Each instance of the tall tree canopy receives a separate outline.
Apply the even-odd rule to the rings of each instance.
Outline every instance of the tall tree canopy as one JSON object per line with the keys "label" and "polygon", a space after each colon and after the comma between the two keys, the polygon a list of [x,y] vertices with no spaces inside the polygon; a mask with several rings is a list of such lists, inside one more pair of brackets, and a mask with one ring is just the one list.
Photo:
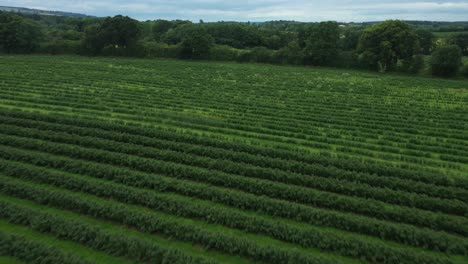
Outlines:
{"label": "tall tree canopy", "polygon": [[41,39],[43,35],[41,30],[37,24],[33,21],[19,16],[11,13],[0,13],[0,50],[9,53],[28,53],[33,52],[35,48],[37,48]]}
{"label": "tall tree canopy", "polygon": [[375,25],[365,30],[364,31],[359,42],[358,51],[362,60],[371,68],[378,69],[381,71],[387,71],[395,68],[399,60],[411,60],[415,54],[419,52],[420,47],[418,37],[412,28],[407,23],[396,20],[390,20]]}
{"label": "tall tree canopy", "polygon": [[137,21],[125,16],[118,15],[118,16],[106,18],[101,24],[88,27],[85,31],[84,45],[88,52],[95,55],[99,54],[104,47],[111,47],[115,49],[130,50],[135,47],[136,44],[140,35],[140,29]]}
{"label": "tall tree canopy", "polygon": [[459,69],[462,64],[462,53],[460,48],[456,45],[449,45],[440,47],[433,52],[431,58],[430,62],[431,66],[432,74],[443,77],[450,77],[456,75]]}
{"label": "tall tree canopy", "polygon": [[433,48],[433,43],[435,39],[435,37],[433,33],[428,30],[424,29],[419,29],[415,31],[418,37],[419,42],[422,54],[429,55],[431,52]]}
{"label": "tall tree canopy", "polygon": [[199,59],[206,58],[214,44],[214,39],[207,31],[204,27],[199,25],[188,24],[183,26],[183,32],[184,32],[181,44],[181,51],[180,55],[184,58]]}
{"label": "tall tree canopy", "polygon": [[312,27],[308,36],[306,39],[305,44],[304,53],[306,57],[305,59],[307,64],[318,65],[328,65],[331,61],[338,54],[339,28],[337,22],[322,22],[314,27]]}
{"label": "tall tree canopy", "polygon": [[455,45],[456,45],[461,49],[462,53],[464,56],[468,56],[468,34],[466,33],[457,33],[459,34],[452,35],[449,40],[449,43]]}

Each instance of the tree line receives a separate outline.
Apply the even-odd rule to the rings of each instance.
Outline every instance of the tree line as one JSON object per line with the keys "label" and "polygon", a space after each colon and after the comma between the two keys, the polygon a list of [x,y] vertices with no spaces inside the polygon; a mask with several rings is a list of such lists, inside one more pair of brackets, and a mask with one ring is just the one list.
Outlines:
{"label": "tree line", "polygon": [[463,33],[459,25],[444,26],[460,32],[451,34],[444,38],[438,38],[429,30],[437,30],[443,32],[444,27],[439,25],[430,25],[392,20],[370,24],[340,24],[336,22],[304,23],[285,21],[276,21],[256,24],[228,22],[205,23],[201,20],[197,23],[180,20],[169,21],[165,20],[147,21],[141,22],[122,15],[104,18],[83,18],[19,14],[2,12],[0,16],[0,51],[6,53],[24,53],[77,54],[93,56],[109,56],[156,57],[284,64],[323,66],[365,69],[382,72],[395,71],[417,74],[428,68],[433,75],[447,77],[455,76],[460,73],[468,78],[468,64],[463,66],[461,57],[468,56],[468,33]]}

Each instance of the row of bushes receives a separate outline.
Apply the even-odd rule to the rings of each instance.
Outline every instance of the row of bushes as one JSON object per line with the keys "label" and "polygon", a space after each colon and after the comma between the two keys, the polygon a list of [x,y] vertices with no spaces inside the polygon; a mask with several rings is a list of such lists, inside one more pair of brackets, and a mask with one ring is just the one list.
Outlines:
{"label": "row of bushes", "polygon": [[[414,174],[408,174],[403,170],[395,171],[391,178],[374,176],[391,170],[386,167],[381,168],[367,164],[362,164],[357,161],[332,158],[327,156],[298,154],[284,150],[267,148],[236,142],[230,142],[219,140],[215,138],[204,138],[189,134],[182,134],[160,129],[149,129],[142,127],[120,125],[116,123],[103,122],[95,119],[81,119],[63,116],[41,115],[33,113],[0,109],[0,113],[4,122],[8,122],[7,116],[15,119],[14,123],[21,123],[20,119],[27,119],[23,122],[33,122],[32,120],[47,122],[50,127],[51,123],[60,124],[55,126],[66,126],[73,130],[80,131],[86,128],[97,129],[104,131],[120,131],[119,141],[123,141],[128,143],[139,142],[147,146],[157,146],[161,147],[169,144],[171,148],[191,154],[223,159],[266,167],[273,167],[282,170],[309,175],[319,175],[331,178],[341,179],[353,182],[360,182],[375,186],[424,194],[435,197],[460,200],[468,202],[468,192],[455,188],[432,185],[437,184],[445,185],[445,181],[430,181],[431,177],[426,179],[430,184],[408,180],[413,179],[420,180],[413,175],[418,175],[417,171],[411,170]],[[355,171],[363,171],[369,166],[373,175]],[[434,179],[442,179],[444,178],[434,174]],[[462,186],[462,183],[455,181],[455,186]],[[38,123],[31,123],[33,128]],[[345,169],[339,169],[341,164]],[[428,173],[418,173],[423,176]],[[403,178],[394,178],[398,176]]]}
{"label": "row of bushes", "polygon": [[125,167],[145,172],[161,174],[180,179],[185,179],[230,188],[235,188],[252,194],[265,196],[323,208],[346,211],[369,216],[381,219],[395,221],[464,235],[468,234],[468,223],[464,218],[447,215],[443,215],[417,209],[392,205],[372,200],[344,196],[326,192],[273,182],[243,177],[175,163],[137,157],[118,153],[63,144],[53,143],[47,143],[41,140],[29,139],[3,135],[0,140],[1,144],[25,149],[43,151],[53,154],[94,161]]}
{"label": "row of bushes", "polygon": [[[115,202],[110,202],[104,199],[92,198],[80,193],[73,193],[66,191],[28,183],[0,176],[2,180],[0,184],[3,193],[32,200],[52,206],[99,218],[122,223],[135,228],[142,232],[163,234],[181,240],[199,244],[208,249],[219,250],[227,254],[238,255],[266,263],[308,263],[331,263],[327,260],[322,258],[304,254],[294,249],[281,248],[276,245],[263,245],[256,242],[239,234],[215,232],[205,228],[193,222],[188,222],[180,218],[141,209]],[[292,230],[282,229],[276,231],[302,245],[308,247],[313,247],[350,257],[359,257],[370,262],[391,263],[447,263],[447,259],[398,247],[389,247],[383,243],[370,242],[340,235],[328,231],[324,232],[313,228],[308,228],[303,230],[299,229]],[[109,195],[117,195],[116,199],[125,199],[125,193],[130,196],[136,195],[124,190],[120,195],[111,190],[102,190]],[[258,228],[265,228],[269,232],[268,227],[249,217],[243,225],[247,227],[251,225],[259,225]],[[116,185],[107,185],[108,188],[114,189]],[[138,195],[134,198],[129,200],[138,200]],[[94,192],[101,192],[94,187]]]}
{"label": "row of bushes", "polygon": [[[135,117],[143,121],[150,121],[159,122],[166,118],[163,122],[180,125],[182,121],[187,128],[203,129],[214,132],[219,132],[243,136],[248,134],[244,131],[263,132],[262,134],[257,134],[258,138],[269,140],[274,140],[289,144],[293,143],[315,148],[331,150],[329,143],[334,143],[345,146],[352,145],[352,147],[341,147],[339,151],[351,153],[357,153],[366,156],[398,161],[410,161],[414,163],[426,165],[436,166],[444,168],[459,168],[460,164],[446,163],[434,160],[424,158],[425,156],[416,151],[409,152],[405,151],[400,151],[396,148],[392,148],[380,146],[358,143],[353,143],[347,140],[318,137],[312,135],[303,137],[286,131],[273,130],[266,128],[259,128],[248,125],[238,124],[234,122],[229,123],[229,127],[238,130],[232,130],[226,131],[225,126],[214,121],[203,122],[194,122],[193,118],[179,120],[180,115],[169,115],[165,114],[159,115],[152,114]],[[20,96],[23,101],[42,103],[47,103],[51,105],[71,106],[75,107],[99,110],[108,110],[105,106],[98,106],[81,102],[80,99],[55,100],[14,95],[13,96],[5,95],[5,98],[10,98],[16,101]],[[134,110],[130,110],[127,106],[116,103],[112,108],[114,112],[130,114],[141,114],[141,111],[138,113]],[[396,155],[388,153],[390,149],[398,154],[405,154],[403,155]],[[288,139],[278,138],[277,136],[287,135]],[[383,154],[372,150],[382,150],[387,153]],[[304,141],[300,139],[309,139],[309,141]],[[170,116],[171,120],[166,121]]]}
{"label": "row of bushes", "polygon": [[214,172],[207,173],[207,170],[190,167],[172,163],[162,162],[109,152],[72,146],[18,138],[4,135],[1,140],[3,145],[15,146],[27,149],[45,151],[53,154],[64,155],[75,158],[101,162],[130,168],[151,173],[159,173],[166,174],[171,177],[199,181],[226,187],[233,187],[258,195],[264,195],[275,198],[279,198],[295,202],[300,202],[317,206],[358,213],[383,219],[409,223],[455,233],[466,234],[466,227],[462,218],[443,215],[438,215],[425,211],[401,207],[391,206],[370,200],[357,199],[308,189],[294,187],[282,184],[266,183],[251,179]]}
{"label": "row of bushes", "polygon": [[14,234],[5,233],[0,231],[0,256],[10,256],[25,262],[26,263],[36,264],[51,263],[85,264],[91,264],[92,262],[87,261],[69,253],[65,253],[56,248],[40,242],[29,240],[22,236]]}
{"label": "row of bushes", "polygon": [[[313,235],[321,234],[325,237],[331,236],[324,231],[311,226],[307,228],[290,225],[286,222],[273,220],[260,216],[247,213],[227,207],[216,206],[195,201],[190,201],[191,198],[162,194],[148,189],[132,188],[135,184],[132,178],[127,180],[129,184],[122,185],[114,183],[122,181],[114,177],[113,181],[98,181],[86,176],[78,177],[74,174],[68,174],[64,172],[50,171],[37,167],[0,159],[0,171],[6,175],[53,185],[68,189],[87,193],[105,198],[110,197],[123,203],[142,205],[152,209],[167,212],[181,217],[198,218],[213,224],[219,224],[249,232],[263,234],[284,241],[299,244],[306,247],[318,247],[317,241],[306,239]],[[464,255],[468,254],[468,244],[454,236],[450,236],[429,232],[400,227],[393,230],[392,240],[414,246],[418,246],[433,250]],[[413,239],[409,240],[407,236],[401,237],[404,231],[408,234],[412,234]],[[380,227],[380,233],[384,233],[385,228]],[[129,177],[137,176],[129,172]],[[350,239],[345,236],[339,240]],[[363,232],[368,235],[373,232]],[[393,227],[386,227],[390,231]],[[362,243],[357,240],[355,243]],[[321,249],[329,249],[325,247]]]}
{"label": "row of bushes", "polygon": [[[224,125],[214,124],[218,121],[194,122],[193,118],[180,120],[180,115],[172,115],[168,116],[167,114],[157,115],[150,113],[153,115],[142,115],[141,111],[137,113],[136,110],[129,109],[127,105],[123,105],[116,103],[112,105],[113,112],[128,114],[139,114],[139,116],[134,117],[133,120],[160,122],[164,122],[179,125],[183,122],[186,128],[200,129],[212,132],[218,132],[240,136],[247,136],[249,131],[256,132],[266,132],[255,136],[260,139],[279,141],[286,144],[295,143],[300,145],[322,149],[330,149],[329,141],[343,141],[335,139],[325,139],[325,142],[319,138],[315,138],[307,137],[316,141],[305,141],[291,137],[285,139],[277,137],[282,135],[291,136],[290,132],[279,131],[243,125],[232,122],[229,124],[230,128],[234,128],[238,130],[226,130]],[[369,150],[363,150],[355,148],[342,148],[345,152],[356,153],[371,157],[390,159],[397,161],[406,160],[420,164],[429,164],[435,166],[458,168],[459,164],[448,163],[444,163],[437,161],[415,157],[402,156],[398,155],[384,154]],[[45,102],[50,105],[67,106],[97,110],[106,110],[106,106],[84,103],[77,99],[58,100],[38,98],[31,98],[26,96],[22,96],[22,101],[34,102],[43,104]],[[431,182],[437,182],[437,184],[444,185],[448,184],[452,186],[467,186],[468,180],[459,178],[460,181],[456,184],[449,178],[437,176],[433,178],[427,170],[423,173],[418,169],[409,174],[415,175],[419,180],[424,181],[429,178]],[[399,175],[400,171],[394,174],[394,170],[388,171],[380,170],[379,174],[383,172],[385,176],[390,173],[394,176],[405,178],[403,175]],[[5,98],[10,98],[13,100],[17,100],[18,95],[10,96],[5,94]],[[85,109],[79,112],[84,113]],[[408,167],[407,172],[412,168]],[[348,140],[345,145],[350,143]],[[42,106],[47,108],[48,106]]]}
{"label": "row of bushes", "polygon": [[[188,255],[176,249],[167,247],[166,245],[159,245],[152,241],[132,236],[124,232],[113,232],[100,227],[78,219],[49,212],[36,208],[18,204],[8,201],[0,201],[0,217],[6,219],[12,223],[27,226],[32,229],[39,232],[53,235],[60,239],[69,240],[82,244],[88,247],[111,255],[129,258],[141,263],[155,263],[162,264],[175,263],[212,264],[213,262],[205,259]],[[9,185],[12,189],[2,189],[3,193],[8,192],[15,193],[21,196],[20,186]],[[2,177],[1,185],[5,186],[13,183]],[[43,203],[47,203],[47,200],[42,200]],[[33,189],[39,190],[39,186]],[[66,262],[57,262],[60,263],[68,263]]]}
{"label": "row of bushes", "polygon": [[[201,156],[186,153],[185,149],[173,150],[175,143],[169,143],[165,148],[161,149],[157,140],[145,140],[141,143],[141,138],[130,136],[126,137],[120,133],[108,131],[104,132],[96,129],[87,129],[47,123],[43,123],[13,119],[8,119],[0,116],[0,120],[5,124],[2,133],[46,140],[62,143],[72,144],[149,158],[215,170],[248,177],[264,179],[317,189],[336,193],[373,199],[389,203],[419,208],[434,211],[438,211],[450,214],[463,215],[468,212],[468,207],[465,203],[454,200],[450,201],[403,192],[394,191],[383,188],[376,188],[363,184],[312,175],[308,176],[300,174],[269,169],[243,163],[238,163],[222,159],[207,158],[205,153]],[[18,123],[24,128],[18,130]],[[15,125],[10,127],[7,123]]]}
{"label": "row of bushes", "polygon": [[[159,213],[155,211],[143,210],[139,207],[130,206],[105,199],[98,198],[85,195],[16,180],[0,176],[2,180],[0,184],[2,193],[25,199],[30,199],[36,202],[61,209],[70,210],[76,213],[110,221],[134,228],[140,232],[152,234],[158,234],[199,245],[206,249],[218,250],[226,254],[242,256],[258,262],[269,263],[333,263],[321,257],[303,254],[295,249],[287,249],[272,245],[262,245],[251,239],[233,232],[221,232],[211,230],[197,224],[193,221],[186,221],[181,218]],[[431,258],[422,254],[421,259]]]}
{"label": "row of bushes", "polygon": [[[5,147],[5,151],[0,151],[0,155],[3,159],[30,163],[39,166],[62,170],[75,174],[89,175],[134,187],[153,190],[161,192],[170,192],[215,202],[245,210],[249,210],[311,224],[335,227],[344,230],[366,234],[411,245],[419,246],[434,249],[439,248],[445,250],[443,245],[463,245],[459,243],[453,243],[454,236],[441,233],[435,234],[430,230],[416,228],[409,225],[403,225],[371,218],[358,216],[349,217],[349,214],[309,207],[293,203],[225,189],[200,183],[181,180],[163,176],[154,177],[154,175],[105,164],[96,163],[92,161],[83,161],[57,156],[52,156],[48,153],[32,152],[26,150],[12,149]],[[457,252],[464,252],[459,247],[453,247]],[[447,244],[447,240],[453,241]]]}

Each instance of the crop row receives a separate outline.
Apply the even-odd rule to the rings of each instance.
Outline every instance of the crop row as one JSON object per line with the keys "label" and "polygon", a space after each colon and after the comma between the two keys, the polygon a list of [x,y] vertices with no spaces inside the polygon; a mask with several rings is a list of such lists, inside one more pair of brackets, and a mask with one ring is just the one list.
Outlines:
{"label": "crop row", "polygon": [[[399,177],[401,180],[396,179],[388,180],[383,179],[374,175],[368,175],[360,173],[358,177],[353,177],[350,179],[356,179],[382,187],[392,188],[396,184],[399,188],[412,190],[425,193],[426,185],[419,186],[417,182],[408,182],[408,178],[428,183],[432,183],[444,186],[455,186],[468,188],[468,180],[463,177],[454,178],[412,169],[401,169],[393,167],[385,166],[381,163],[363,163],[357,160],[340,158],[334,158],[330,156],[308,154],[304,153],[295,153],[291,151],[274,148],[266,148],[245,144],[214,139],[201,138],[195,134],[181,134],[174,130],[167,131],[158,129],[157,131],[141,127],[127,126],[113,124],[99,120],[78,119],[64,116],[56,116],[53,118],[49,116],[29,114],[25,112],[11,112],[6,113],[2,109],[2,115],[17,116],[22,118],[26,115],[27,118],[32,119],[44,120],[50,122],[62,122],[65,124],[73,124],[75,122],[81,126],[102,128],[106,130],[111,130],[119,129],[118,131],[134,134],[198,144],[198,145],[211,146],[228,150],[245,152],[249,154],[278,158],[289,161],[301,161],[295,168],[290,166],[286,169],[306,174],[310,173],[314,174],[319,166],[319,173],[329,176],[336,177],[346,177],[349,173],[332,171],[326,170],[331,166],[337,166],[345,169],[359,172],[369,172],[391,177]],[[444,191],[437,191],[437,195],[444,197],[450,196],[453,191],[448,192]],[[311,164],[318,163],[322,165],[314,166],[312,170],[308,170]],[[458,195],[458,199],[463,199],[467,195]],[[276,162],[273,164],[280,164]]]}
{"label": "crop row", "polygon": [[[340,146],[335,149],[343,153],[355,154],[367,157],[408,162],[421,165],[445,168],[451,168],[458,169],[459,165],[455,164],[460,160],[463,161],[464,157],[453,157],[446,155],[450,159],[455,161],[455,163],[426,158],[424,154],[418,154],[418,151],[410,150],[407,155],[403,153],[397,148],[392,149],[388,147],[371,145],[368,143],[362,143],[354,141],[345,141],[336,138],[310,135],[304,136],[299,136],[289,132],[282,132],[278,130],[241,124],[237,124],[233,122],[225,123],[216,123],[203,118],[188,117],[183,114],[164,112],[157,113],[153,111],[151,112],[142,112],[141,109],[128,111],[124,109],[120,103],[112,107],[112,112],[129,115],[133,116],[135,120],[166,123],[172,125],[195,129],[201,129],[209,131],[235,135],[253,137],[264,140],[279,141],[285,143],[292,143],[303,146],[327,150],[331,150],[331,143]],[[82,102],[78,102],[74,104],[64,103],[63,100],[55,100],[39,99],[28,96],[24,96],[20,101],[51,105],[57,105],[71,107],[76,109],[80,108],[93,109],[94,104],[89,104]],[[14,101],[18,101],[18,96],[11,97],[4,95],[5,99],[9,99]]]}
{"label": "crop row", "polygon": [[[113,137],[107,133],[98,138],[85,136],[77,136],[77,134],[81,134],[79,129],[73,129],[66,134],[61,132],[55,132],[47,129],[51,127],[38,127],[38,130],[29,128],[30,124],[25,127],[21,127],[6,125],[5,124],[1,132],[6,134],[39,139],[60,143],[74,144],[86,147],[134,155],[146,158],[149,158],[178,163],[221,171],[238,175],[269,180],[313,188],[320,190],[361,197],[370,198],[386,202],[415,207],[428,210],[445,212],[450,214],[463,215],[468,213],[468,205],[462,202],[454,200],[451,201],[394,191],[381,188],[375,188],[364,185],[322,177],[312,176],[307,176],[263,168],[245,164],[239,164],[224,160],[217,160],[203,157],[199,157],[189,154],[147,147],[104,139]],[[86,135],[99,135],[99,131],[93,130],[87,131]],[[0,121],[5,123],[10,123],[0,117]]]}
{"label": "crop row", "polygon": [[[374,236],[410,245],[422,247],[434,250],[439,250],[464,254],[466,241],[461,241],[456,237],[441,232],[437,232],[406,225],[380,221],[370,218],[313,208],[286,202],[206,185],[174,179],[152,174],[146,174],[107,165],[64,158],[57,156],[53,156],[36,152],[32,153],[14,149],[5,148],[5,152],[0,152],[1,157],[8,159],[8,161],[0,160],[0,170],[6,174],[24,177],[35,177],[39,180],[43,169],[36,167],[31,168],[25,165],[9,164],[14,161],[28,162],[35,165],[64,170],[74,174],[90,175],[99,179],[104,179],[145,190],[154,190],[160,192],[173,192],[189,197],[194,197],[234,207],[243,210],[248,210],[285,218],[314,225],[323,225]],[[48,177],[46,181],[55,182],[54,178],[63,179],[66,173],[60,171],[52,173],[48,171],[48,175],[62,175]],[[205,216],[212,220],[213,213],[210,209]],[[275,233],[280,231],[273,228],[269,232]],[[176,208],[183,208],[188,205],[177,205]],[[79,180],[71,178],[70,182]],[[207,208],[199,211],[206,212]],[[255,232],[262,232],[261,228]],[[232,219],[238,219],[238,215]]]}
{"label": "crop row", "polygon": [[297,263],[332,263],[325,258],[306,254],[294,248],[286,248],[283,244],[279,245],[271,243],[260,243],[240,232],[225,228],[210,229],[195,221],[187,221],[183,218],[178,217],[151,210],[145,210],[145,208],[123,204],[107,199],[103,199],[81,193],[70,192],[62,189],[49,187],[45,185],[29,183],[0,175],[1,180],[1,193],[18,198],[25,199],[63,210],[69,210],[78,214],[109,221],[116,224],[121,224],[135,229],[142,233],[155,234],[161,235],[182,241],[187,241],[201,246],[207,250],[216,250],[227,254],[246,257],[252,260],[267,263],[284,263],[290,261]]}
{"label": "crop row", "polygon": [[[442,120],[439,115],[423,116],[427,113],[426,109],[417,113],[422,116],[422,122],[413,123],[407,122],[406,116],[401,111],[401,107],[394,109],[399,111],[388,111],[388,104],[385,111],[379,115],[379,110],[375,107],[376,105],[367,101],[348,101],[346,105],[331,105],[327,103],[320,106],[323,102],[319,101],[315,104],[311,106],[309,102],[303,102],[303,106],[307,107],[299,110],[300,104],[294,104],[294,108],[274,108],[270,102],[262,100],[264,103],[253,106],[242,102],[222,101],[206,99],[207,97],[191,95],[182,90],[172,89],[170,93],[163,92],[170,87],[166,86],[161,89],[147,90],[138,90],[120,89],[114,85],[120,81],[114,79],[114,83],[104,84],[100,84],[99,90],[93,91],[93,96],[105,96],[106,102],[120,98],[124,101],[130,100],[137,105],[144,105],[156,97],[165,105],[169,102],[178,102],[179,105],[185,103],[190,104],[190,108],[203,107],[210,107],[218,110],[235,108],[246,114],[254,114],[254,117],[265,119],[271,117],[272,109],[275,109],[275,117],[289,121],[292,119],[297,122],[306,121],[310,123],[316,115],[311,116],[302,114],[312,111],[317,112],[318,116],[326,112],[332,114],[332,120],[321,120],[326,122],[341,123],[349,125],[345,121],[350,112],[356,107],[360,108],[372,105],[373,111],[362,112],[358,117],[360,122],[352,125],[366,124],[372,120],[372,125],[380,124],[387,125],[391,124],[394,127],[411,127],[420,126],[425,120],[434,119],[438,119],[440,127],[433,127],[429,121],[423,129],[425,131],[430,131],[436,128],[446,128],[456,125],[457,116],[445,116]],[[61,83],[54,88],[49,85],[42,86],[38,83],[32,91],[36,92],[40,92],[45,95],[50,91],[54,91],[56,97],[59,93],[60,96],[73,97],[78,94],[87,97],[88,93],[81,93],[75,89],[70,94],[65,88],[69,87],[67,84]],[[16,87],[21,88],[21,91],[31,91],[29,84],[19,83],[10,83],[10,87]],[[337,106],[347,107],[339,112],[334,111]],[[392,123],[393,118],[403,119],[396,123]],[[442,123],[448,119],[453,119],[452,123]],[[92,89],[93,85],[92,83],[85,88]],[[232,114],[232,111],[225,111],[225,113]],[[412,114],[416,110],[412,107]],[[180,99],[175,101],[174,97]],[[129,83],[125,83],[127,88]],[[137,85],[142,88],[145,86]],[[112,97],[107,96],[111,93]],[[342,118],[340,121],[336,118]],[[459,129],[463,128],[458,125]]]}
{"label": "crop row", "polygon": [[[354,128],[350,125],[365,124],[365,121],[358,123],[349,124],[347,121],[349,117],[343,117],[343,124],[340,126],[338,120],[330,120],[330,113],[329,109],[323,109],[327,114],[321,118],[316,115],[307,118],[314,118],[299,126],[299,120],[294,120],[291,124],[291,112],[285,117],[288,122],[284,122],[276,115],[274,117],[266,117],[258,114],[246,113],[233,115],[229,112],[232,115],[222,115],[216,102],[212,109],[207,109],[191,104],[190,109],[196,113],[197,111],[206,112],[217,117],[228,118],[230,123],[239,123],[234,118],[241,116],[244,123],[248,119],[250,123],[267,122],[261,126],[277,130],[284,130],[290,132],[295,132],[304,133],[308,135],[323,135],[323,131],[317,128],[326,124],[341,129],[334,132],[329,127],[326,131],[327,137],[346,138],[346,135],[350,134],[353,141],[362,142],[378,138],[377,131],[373,130],[367,131],[365,127]],[[69,93],[64,90],[51,91],[50,87],[41,89],[36,87],[28,89],[21,87],[22,91],[26,90],[33,94],[40,91],[43,97],[50,94],[50,99],[62,99],[63,95],[69,103],[73,98],[78,102],[86,98],[85,102],[90,102],[100,94],[99,92],[92,93],[92,95],[80,94],[75,91]],[[162,98],[158,95],[160,101],[158,105],[158,110],[182,111],[187,108],[181,104],[180,98],[174,101],[174,94]],[[128,100],[132,99],[128,90],[120,95],[116,95],[114,90],[111,90],[112,97],[108,97],[108,90],[105,98],[107,107],[122,107],[122,100]],[[423,150],[448,154],[452,153],[456,155],[464,154],[463,149],[458,150],[436,147],[438,148],[430,147],[425,144],[417,146],[413,144],[419,142],[413,140],[414,143],[410,145],[413,150]],[[135,109],[135,105],[153,109],[154,105],[151,101],[146,101],[147,95],[142,98],[136,98],[131,103],[133,109]],[[101,104],[97,105],[89,103],[86,103],[87,108],[91,109],[102,110],[107,109]],[[394,142],[389,142],[378,140],[377,143],[384,143],[387,145],[394,145]],[[394,148],[392,149],[385,149],[399,154],[399,149]],[[379,133],[385,131],[386,136],[389,133],[388,128],[384,130],[379,128]],[[27,93],[21,93],[16,90],[11,95],[23,94],[27,96]],[[401,135],[398,139],[404,139],[409,135]],[[283,124],[282,127],[277,127],[272,124]],[[81,102],[73,107],[82,107]],[[200,106],[207,107],[207,101]],[[388,123],[388,116],[385,120],[387,125],[393,125]],[[402,145],[398,145],[395,147],[406,147],[406,144]],[[416,155],[423,155],[423,153],[413,153]],[[196,99],[191,98],[191,103]],[[134,110],[130,113],[137,114]],[[431,142],[427,140],[423,143]],[[173,100],[172,104],[168,103]],[[452,148],[457,146],[451,145]],[[60,96],[56,95],[60,92]],[[451,125],[443,125],[446,127]],[[349,140],[348,143],[353,143]]]}
{"label": "crop row", "polygon": [[90,148],[81,147],[74,145],[54,143],[32,139],[3,135],[0,139],[0,144],[32,150],[46,151],[53,154],[64,155],[74,158],[90,160],[131,168],[146,172],[164,174],[177,178],[183,178],[246,191],[254,194],[272,197],[309,205],[357,213],[377,218],[418,225],[460,234],[468,234],[468,225],[463,223],[468,222],[467,218],[437,214],[427,211],[388,204],[376,201],[351,197],[330,193],[258,179],[253,179],[174,163],[161,161]]}
{"label": "crop row", "polygon": [[[293,249],[279,249],[275,245],[261,246],[244,237],[234,236],[227,232],[211,232],[206,229],[202,229],[191,223],[181,221],[158,214],[153,211],[147,212],[138,208],[133,208],[129,206],[96,198],[90,198],[83,194],[72,193],[39,185],[30,184],[0,176],[2,180],[1,184],[3,193],[40,202],[47,201],[47,205],[74,211],[78,213],[109,220],[132,226],[143,232],[152,233],[161,233],[182,240],[200,244],[209,249],[214,249],[231,254],[245,256],[255,260],[270,263],[283,263],[289,261],[296,263],[308,263],[326,260],[319,258],[313,258],[309,256],[300,254]],[[370,262],[393,263],[442,263],[449,262],[444,258],[435,256],[431,254],[418,253],[414,251],[402,248],[388,248],[377,243],[361,242],[356,239],[339,237],[330,232],[325,234],[308,232],[306,236],[295,238],[300,241],[308,241],[315,244],[321,249],[352,257],[360,257]]]}
{"label": "crop row", "polygon": [[91,264],[91,262],[82,259],[72,254],[62,252],[56,248],[35,241],[31,241],[21,236],[13,234],[10,234],[0,231],[0,256],[10,256],[25,262],[28,263],[58,263],[81,264]]}

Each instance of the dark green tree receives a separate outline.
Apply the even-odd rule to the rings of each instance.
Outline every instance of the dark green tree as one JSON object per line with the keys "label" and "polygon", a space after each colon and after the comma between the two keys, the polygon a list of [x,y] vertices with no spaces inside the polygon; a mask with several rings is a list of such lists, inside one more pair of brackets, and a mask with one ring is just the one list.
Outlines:
{"label": "dark green tree", "polygon": [[422,54],[429,55],[431,52],[433,47],[433,43],[435,39],[435,37],[433,33],[428,30],[424,29],[419,29],[415,31],[418,37],[419,42]]}
{"label": "dark green tree", "polygon": [[175,26],[175,24],[170,21],[164,20],[156,20],[153,25],[152,28],[152,33],[154,40],[159,41],[161,40],[161,36]]}
{"label": "dark green tree", "polygon": [[383,72],[395,69],[396,66],[399,60],[411,60],[415,54],[419,53],[419,44],[418,37],[412,28],[407,23],[396,20],[390,20],[375,25],[365,30],[364,31],[359,42],[358,51],[365,67],[373,69],[377,69]]}
{"label": "dark green tree", "polygon": [[464,56],[468,56],[468,34],[466,33],[458,33],[460,34],[456,34],[452,35],[449,39],[449,43],[455,45],[456,45],[461,49],[462,53]]}
{"label": "dark green tree", "polygon": [[186,25],[184,28],[184,33],[183,38],[181,44],[181,49],[180,54],[182,58],[199,59],[203,59],[208,57],[210,51],[214,44],[214,40],[212,36],[207,32],[205,28],[199,25]]}
{"label": "dark green tree", "polygon": [[305,61],[307,64],[318,65],[329,65],[333,59],[337,56],[339,49],[338,50],[339,32],[339,28],[337,22],[322,22],[316,26],[312,28],[305,42],[304,54],[305,56]]}
{"label": "dark green tree", "polygon": [[118,16],[106,18],[101,24],[88,27],[85,31],[85,36],[83,42],[84,46],[88,53],[95,55],[102,53],[104,48],[111,49],[117,51],[116,54],[132,55],[132,53],[135,48],[140,36],[140,29],[137,21],[125,16],[118,15]]}
{"label": "dark green tree", "polygon": [[456,75],[459,69],[462,64],[462,53],[460,48],[456,45],[446,45],[448,46],[443,46],[435,50],[432,54],[430,62],[431,66],[432,74],[437,76],[446,77],[450,77]]}
{"label": "dark green tree", "polygon": [[43,36],[41,29],[34,21],[21,17],[15,14],[9,13],[0,13],[0,50],[7,53],[29,53],[34,51],[39,45],[39,43]]}

